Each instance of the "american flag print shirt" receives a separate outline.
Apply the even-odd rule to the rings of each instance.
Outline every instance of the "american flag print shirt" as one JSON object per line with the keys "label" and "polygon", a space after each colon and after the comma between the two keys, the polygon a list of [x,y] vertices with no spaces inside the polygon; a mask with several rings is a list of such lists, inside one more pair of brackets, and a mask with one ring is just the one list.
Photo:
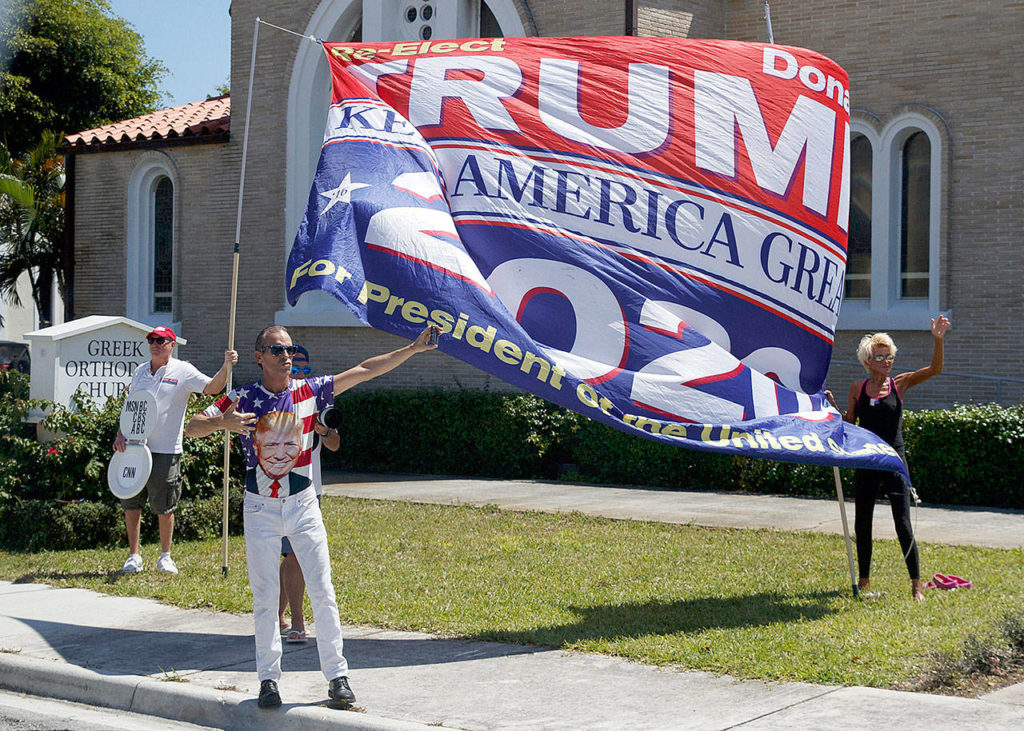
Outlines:
{"label": "american flag print shirt", "polygon": [[327,375],[298,380],[292,378],[287,389],[279,393],[269,391],[258,381],[235,389],[215,402],[203,412],[208,416],[217,416],[227,412],[233,402],[237,411],[256,414],[256,427],[252,433],[239,435],[247,462],[246,490],[268,497],[284,497],[299,492],[312,484],[312,454],[315,433],[313,429],[318,413],[333,402],[333,376]]}

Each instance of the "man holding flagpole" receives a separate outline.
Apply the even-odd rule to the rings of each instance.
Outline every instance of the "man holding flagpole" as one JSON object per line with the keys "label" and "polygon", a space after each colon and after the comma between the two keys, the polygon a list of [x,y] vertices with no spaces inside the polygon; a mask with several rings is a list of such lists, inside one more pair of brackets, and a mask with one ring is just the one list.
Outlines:
{"label": "man holding flagpole", "polygon": [[338,375],[301,379],[291,379],[292,358],[299,350],[284,327],[276,325],[264,329],[257,337],[254,356],[263,373],[261,380],[233,390],[190,421],[184,433],[189,436],[205,436],[222,429],[241,434],[247,462],[244,520],[248,574],[253,597],[257,670],[260,683],[258,706],[266,709],[282,705],[277,683],[281,676],[282,647],[278,624],[280,539],[287,537],[300,564],[313,610],[321,669],[329,682],[328,694],[332,707],[347,707],[356,700],[348,681],[348,665],[344,656],[341,628],[331,573],[327,536],[312,480],[313,427],[318,413],[333,403],[334,397],[354,386],[393,370],[414,354],[437,347],[430,341],[431,327],[426,328],[413,342],[397,350],[368,359]]}
{"label": "man holding flagpole", "polygon": [[[146,334],[151,359],[135,369],[128,392],[149,391],[157,403],[156,427],[148,445],[153,457],[153,470],[145,487],[136,497],[120,501],[124,512],[129,551],[129,556],[122,567],[122,573],[133,574],[144,570],[139,547],[140,539],[141,511],[147,500],[152,511],[157,514],[160,544],[160,555],[157,561],[157,571],[177,575],[178,570],[170,554],[174,527],[174,513],[181,491],[180,461],[183,447],[182,431],[188,401],[191,393],[218,394],[225,386],[228,372],[237,359],[237,351],[225,350],[223,364],[212,379],[201,372],[188,362],[171,357],[178,338],[171,328],[160,326]],[[116,452],[124,452],[128,442],[119,428],[113,447]]]}

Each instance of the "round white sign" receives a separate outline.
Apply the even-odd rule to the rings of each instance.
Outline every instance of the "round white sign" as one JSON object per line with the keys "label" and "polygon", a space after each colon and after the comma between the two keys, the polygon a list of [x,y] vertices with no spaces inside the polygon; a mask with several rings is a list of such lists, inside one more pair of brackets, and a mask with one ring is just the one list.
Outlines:
{"label": "round white sign", "polygon": [[154,396],[149,392],[140,390],[132,393],[126,397],[120,416],[120,429],[126,440],[131,441],[144,441],[152,434],[157,418],[157,406]]}
{"label": "round white sign", "polygon": [[115,452],[108,467],[108,484],[113,494],[120,499],[128,499],[136,495],[143,490],[152,470],[152,455],[146,445],[130,442],[124,452]]}

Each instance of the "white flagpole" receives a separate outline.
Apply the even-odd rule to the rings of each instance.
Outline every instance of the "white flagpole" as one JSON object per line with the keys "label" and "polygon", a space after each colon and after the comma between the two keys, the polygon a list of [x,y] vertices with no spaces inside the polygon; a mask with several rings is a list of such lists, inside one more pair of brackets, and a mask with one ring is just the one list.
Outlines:
{"label": "white flagpole", "polygon": [[[855,598],[859,598],[859,592],[850,536],[845,506],[845,501],[839,467],[833,466],[837,497],[839,504],[848,562],[852,591]],[[774,44],[774,40],[770,12],[770,6],[768,0],[764,0],[764,18],[766,22],[769,44]]]}
{"label": "white flagpole", "polygon": [[[234,242],[229,324],[228,348],[234,351],[239,261],[240,237],[250,115],[254,82],[254,72],[260,19],[257,15],[254,24],[254,31],[250,67],[244,128],[239,189],[236,220],[236,229]],[[229,479],[231,432],[225,430],[224,439],[223,476],[222,550],[222,576],[228,577],[228,533],[229,511]],[[230,392],[232,387],[232,369],[229,363],[227,374],[226,392]]]}
{"label": "white flagpole", "polygon": [[764,18],[766,22],[767,26],[768,40],[769,44],[774,44],[773,34],[771,22],[770,12],[770,8],[768,0],[764,0],[764,9],[765,13]]}
{"label": "white flagpole", "polygon": [[839,467],[833,466],[834,476],[844,536],[853,595],[855,598],[859,598],[859,591],[853,557],[851,540],[848,526],[842,482]]}

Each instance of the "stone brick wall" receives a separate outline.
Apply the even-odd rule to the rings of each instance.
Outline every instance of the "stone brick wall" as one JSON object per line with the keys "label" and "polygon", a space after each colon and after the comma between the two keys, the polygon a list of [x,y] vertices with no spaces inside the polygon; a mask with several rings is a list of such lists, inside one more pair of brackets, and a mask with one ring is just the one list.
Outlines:
{"label": "stone brick wall", "polygon": [[[878,3],[815,1],[771,4],[775,43],[813,48],[838,62],[849,72],[852,107],[885,122],[911,104],[928,108],[944,123],[950,148],[945,176],[948,200],[944,201],[941,307],[950,310],[953,323],[946,343],[946,371],[968,375],[945,375],[913,391],[914,407],[996,399],[996,384],[972,375],[1021,379],[1024,345],[1024,307],[1020,231],[1024,203],[1024,143],[1018,111],[1024,106],[1024,88],[1019,82],[1019,70],[1024,67],[1024,47],[1019,42],[1024,6],[1019,0],[986,0]],[[761,0],[730,0],[727,33],[738,40],[766,41]],[[897,368],[923,366],[930,360],[931,338],[926,332],[892,332],[901,350]],[[862,332],[838,332],[836,357],[849,360]],[[1003,403],[1021,402],[1021,383],[1002,383]],[[883,321],[875,329],[887,329]]]}
{"label": "stone brick wall", "polygon": [[686,38],[723,38],[724,34],[723,2],[719,0],[708,0],[689,2],[682,0],[640,0],[638,8],[638,36],[670,36]]}
{"label": "stone brick wall", "polygon": [[538,35],[546,37],[577,36],[612,36],[624,34],[626,25],[624,0],[530,0],[529,7],[536,24]]}
{"label": "stone brick wall", "polygon": [[[946,334],[944,373],[914,388],[905,400],[905,407],[912,410],[950,407],[957,404],[995,402],[1005,405],[1018,404],[1024,401],[1024,381],[1018,369],[1012,377],[1003,374],[1014,373],[1012,367],[1002,371],[983,364],[976,368],[960,366],[951,353],[962,357],[977,346],[968,333],[957,332],[953,328]],[[864,333],[859,331],[840,331],[837,335],[832,364],[828,373],[827,384],[842,405],[851,382],[864,380],[866,373],[856,359],[856,348]],[[933,341],[929,333],[888,330],[898,347],[893,373],[912,371],[926,366],[932,361]]]}
{"label": "stone brick wall", "polygon": [[[237,181],[224,178],[231,151],[226,143],[165,148],[164,152],[176,171],[174,249],[174,319],[182,323],[180,334],[191,342],[178,353],[210,373],[220,365],[228,330],[228,310],[234,222],[233,212],[237,195]],[[75,200],[76,316],[126,314],[126,286],[134,286],[134,275],[126,272],[127,185],[132,171],[142,156],[154,154],[143,149],[117,152],[78,155]]]}
{"label": "stone brick wall", "polygon": [[125,258],[126,220],[125,193],[134,158],[130,153],[112,154],[84,154],[76,156],[74,197],[75,215],[75,283],[74,302],[76,316],[81,317],[94,314],[105,315],[124,315],[126,307],[126,269]]}

